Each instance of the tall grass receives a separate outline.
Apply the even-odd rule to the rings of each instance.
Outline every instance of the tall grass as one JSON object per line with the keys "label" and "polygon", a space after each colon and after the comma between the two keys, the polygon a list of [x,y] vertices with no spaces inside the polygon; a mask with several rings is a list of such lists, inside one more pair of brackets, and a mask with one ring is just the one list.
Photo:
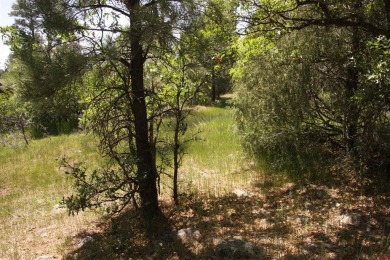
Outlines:
{"label": "tall grass", "polygon": [[[240,144],[240,138],[236,130],[234,122],[234,111],[231,109],[212,107],[200,107],[192,113],[188,120],[188,129],[187,137],[196,136],[195,140],[187,144],[182,166],[179,170],[180,174],[179,179],[179,188],[183,192],[190,192],[196,194],[210,196],[220,196],[230,192],[238,186],[246,185],[252,180],[256,178],[256,174],[247,167],[248,163],[243,150]],[[170,179],[164,177],[165,191],[169,192]]]}
{"label": "tall grass", "polygon": [[[32,141],[29,146],[6,147],[0,147],[0,258],[23,259],[26,254],[30,255],[35,252],[28,252],[27,238],[37,243],[53,235],[40,230],[51,225],[60,226],[64,219],[65,214],[53,214],[53,207],[61,200],[63,196],[71,191],[70,179],[60,170],[58,160],[64,156],[68,157],[74,160],[87,161],[92,165],[98,165],[100,160],[96,150],[96,144],[93,137],[79,134],[75,134],[67,136],[60,136]],[[59,230],[54,232],[58,235]]]}
{"label": "tall grass", "polygon": [[[97,168],[105,163],[99,155],[97,149],[97,141],[93,136],[82,134],[72,134],[37,140],[33,140],[29,146],[21,145],[14,147],[0,147],[0,259],[19,259],[34,258],[40,255],[56,252],[59,258],[64,251],[63,244],[67,239],[69,235],[77,233],[82,225],[96,218],[96,214],[87,212],[75,217],[69,218],[65,211],[57,212],[53,207],[61,201],[62,197],[68,195],[72,192],[71,178],[59,169],[59,159],[65,156],[71,161],[84,162],[89,169]],[[189,116],[187,138],[199,132],[196,136],[196,140],[186,144],[186,152],[182,166],[179,170],[179,192],[194,194],[198,196],[221,196],[240,186],[246,185],[256,177],[255,172],[242,165],[248,165],[243,151],[240,145],[240,139],[235,129],[232,109],[226,109],[210,107],[199,107]],[[162,196],[171,196],[172,180],[166,176],[162,178]]]}

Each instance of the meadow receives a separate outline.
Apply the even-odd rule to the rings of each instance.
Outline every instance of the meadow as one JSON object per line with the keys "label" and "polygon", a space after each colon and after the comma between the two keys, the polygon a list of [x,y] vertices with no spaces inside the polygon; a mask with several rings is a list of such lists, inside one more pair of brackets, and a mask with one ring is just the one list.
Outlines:
{"label": "meadow", "polygon": [[[247,240],[266,249],[262,259],[369,259],[375,256],[390,255],[389,232],[390,228],[388,196],[365,196],[356,189],[336,184],[311,183],[303,185],[294,183],[282,174],[267,175],[266,171],[245,155],[234,122],[234,112],[232,108],[196,107],[189,119],[189,136],[197,132],[195,140],[187,144],[179,179],[180,205],[175,207],[171,200],[171,178],[162,175],[160,199],[165,218],[153,224],[152,228],[146,225],[131,207],[120,215],[108,220],[102,210],[89,210],[72,217],[59,204],[63,197],[72,193],[72,179],[61,169],[59,161],[64,157],[92,169],[104,165],[105,159],[100,157],[97,148],[97,139],[91,134],[77,133],[34,140],[27,146],[21,143],[0,148],[0,259],[89,259],[217,259],[213,248],[221,240],[234,237]],[[182,242],[169,236],[182,228],[197,228],[202,235],[201,240]],[[340,223],[352,213],[359,219],[358,223]]]}

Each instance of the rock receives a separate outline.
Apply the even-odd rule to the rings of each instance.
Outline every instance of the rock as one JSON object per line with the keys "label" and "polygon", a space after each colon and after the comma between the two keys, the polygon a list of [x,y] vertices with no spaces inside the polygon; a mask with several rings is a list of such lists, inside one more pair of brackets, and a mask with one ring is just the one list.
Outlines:
{"label": "rock", "polygon": [[298,215],[295,220],[296,223],[301,224],[307,224],[309,220],[310,219],[306,216],[302,215]]}
{"label": "rock", "polygon": [[330,259],[328,260],[334,259],[338,259],[337,254],[336,254],[332,252],[330,253],[326,253],[325,255],[325,259]]}
{"label": "rock", "polygon": [[201,238],[201,234],[199,230],[195,230],[192,234],[192,238],[197,241],[199,241]]}
{"label": "rock", "polygon": [[218,256],[218,257],[241,258],[260,259],[261,255],[265,255],[265,251],[262,247],[257,246],[250,242],[238,239],[233,238],[231,239],[223,240],[217,244],[214,250]]}
{"label": "rock", "polygon": [[261,218],[263,219],[257,219],[256,218],[255,223],[259,228],[264,229],[271,227],[273,225],[265,218]]}
{"label": "rock", "polygon": [[36,231],[36,234],[39,236],[44,238],[49,236],[49,232],[48,234],[47,230],[43,229],[40,229]]}
{"label": "rock", "polygon": [[177,236],[182,242],[199,241],[201,238],[201,234],[199,230],[191,228],[184,228],[186,229],[181,229],[177,232]]}
{"label": "rock", "polygon": [[189,230],[191,229],[180,229],[177,233],[178,238],[184,242],[186,242],[188,239],[188,237],[191,231]]}
{"label": "rock", "polygon": [[234,189],[232,193],[236,195],[238,197],[247,197],[249,195],[248,192],[245,191],[240,189]]}
{"label": "rock", "polygon": [[52,255],[44,255],[40,256],[34,259],[37,260],[50,260],[54,259],[54,256]]}
{"label": "rock", "polygon": [[360,225],[362,220],[362,216],[360,214],[354,213],[350,213],[352,214],[346,214],[338,216],[335,220],[339,225],[344,226],[349,225],[358,226]]}
{"label": "rock", "polygon": [[64,208],[61,204],[56,204],[53,206],[53,210],[56,210]]}
{"label": "rock", "polygon": [[82,247],[86,245],[88,243],[93,241],[93,237],[91,236],[87,236],[83,238],[82,238],[79,243],[79,246]]}

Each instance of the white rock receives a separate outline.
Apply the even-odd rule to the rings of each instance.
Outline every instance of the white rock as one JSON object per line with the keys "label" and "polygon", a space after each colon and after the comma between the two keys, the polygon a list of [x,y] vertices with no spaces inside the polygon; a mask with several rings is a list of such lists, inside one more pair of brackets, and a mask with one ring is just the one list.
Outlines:
{"label": "white rock", "polygon": [[89,236],[85,236],[87,237],[82,238],[79,243],[80,248],[81,247],[88,243],[93,241],[93,237]]}
{"label": "white rock", "polygon": [[195,230],[192,234],[192,239],[197,240],[195,241],[199,241],[201,238],[201,234],[199,230]]}
{"label": "white rock", "polygon": [[177,233],[177,237],[183,242],[188,242],[193,240],[195,241],[199,241],[201,238],[201,234],[199,230],[190,228],[186,228],[184,229],[180,229]]}
{"label": "white rock", "polygon": [[40,256],[34,259],[37,260],[50,260],[54,259],[54,256],[52,255],[44,255]]}
{"label": "white rock", "polygon": [[338,216],[335,220],[339,225],[343,226],[348,225],[359,226],[361,222],[361,215],[356,213],[351,213],[353,214],[346,214]]}
{"label": "white rock", "polygon": [[236,195],[238,197],[245,197],[249,195],[248,192],[245,191],[241,189],[234,189],[232,193]]}
{"label": "white rock", "polygon": [[187,241],[189,236],[188,233],[190,229],[181,229],[177,232],[177,236],[184,242],[186,242]]}

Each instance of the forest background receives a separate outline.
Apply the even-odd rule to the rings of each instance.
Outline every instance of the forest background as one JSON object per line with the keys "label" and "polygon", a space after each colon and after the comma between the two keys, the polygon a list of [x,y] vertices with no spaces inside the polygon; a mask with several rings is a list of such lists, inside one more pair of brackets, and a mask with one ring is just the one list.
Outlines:
{"label": "forest background", "polygon": [[[272,213],[254,213],[264,224],[252,223],[254,227],[266,226],[260,231],[276,239],[266,243],[254,235],[246,235],[256,244],[271,244],[266,255],[276,257],[275,241],[287,235],[267,229],[283,224],[294,215],[317,216],[322,210],[303,203],[309,194],[325,192],[320,198],[329,213],[327,220],[314,217],[309,227],[328,226],[332,219],[353,218],[344,233],[335,227],[333,231],[310,231],[311,242],[302,237],[289,248],[285,246],[281,256],[307,254],[332,257],[366,257],[389,254],[388,191],[390,162],[389,107],[390,4],[386,1],[280,1],[276,0],[252,1],[149,1],[125,0],[77,1],[17,0],[13,7],[14,25],[1,27],[1,33],[11,50],[6,68],[1,73],[0,100],[0,119],[2,174],[2,203],[5,207],[4,219],[17,216],[18,199],[31,202],[37,187],[54,185],[50,181],[59,181],[64,188],[52,188],[64,197],[61,205],[66,206],[72,215],[91,209],[104,209],[115,220],[135,210],[136,223],[146,221],[146,227],[167,218],[167,211],[177,210],[176,214],[187,214],[188,207],[196,207],[194,218],[202,216],[207,205],[195,205],[206,196],[214,206],[222,204],[223,211],[232,206],[226,196],[245,183],[247,191],[238,196],[247,204],[249,195],[264,196],[264,201],[249,207],[272,204]],[[48,158],[56,159],[61,176],[43,178],[41,174],[56,174],[55,170],[46,168],[50,163],[34,170],[30,166],[45,158],[22,159],[27,168],[17,170],[21,154],[29,157],[52,153]],[[132,236],[125,231],[119,240],[118,252],[111,248],[101,251],[111,256],[145,254],[124,246]],[[203,245],[182,245],[180,250],[189,250],[197,257],[212,255],[212,240]],[[22,254],[16,243],[4,245],[5,256]],[[236,224],[249,222],[250,216],[226,211],[227,217],[240,216]],[[31,188],[31,194],[19,195],[17,189],[21,184]],[[337,200],[343,198],[350,198],[343,209]],[[174,230],[183,227],[178,216]],[[194,219],[193,226],[203,226]],[[59,250],[68,255],[68,248]],[[197,193],[195,203],[190,197]],[[68,151],[79,150],[80,155]],[[72,148],[62,147],[68,143]]]}

